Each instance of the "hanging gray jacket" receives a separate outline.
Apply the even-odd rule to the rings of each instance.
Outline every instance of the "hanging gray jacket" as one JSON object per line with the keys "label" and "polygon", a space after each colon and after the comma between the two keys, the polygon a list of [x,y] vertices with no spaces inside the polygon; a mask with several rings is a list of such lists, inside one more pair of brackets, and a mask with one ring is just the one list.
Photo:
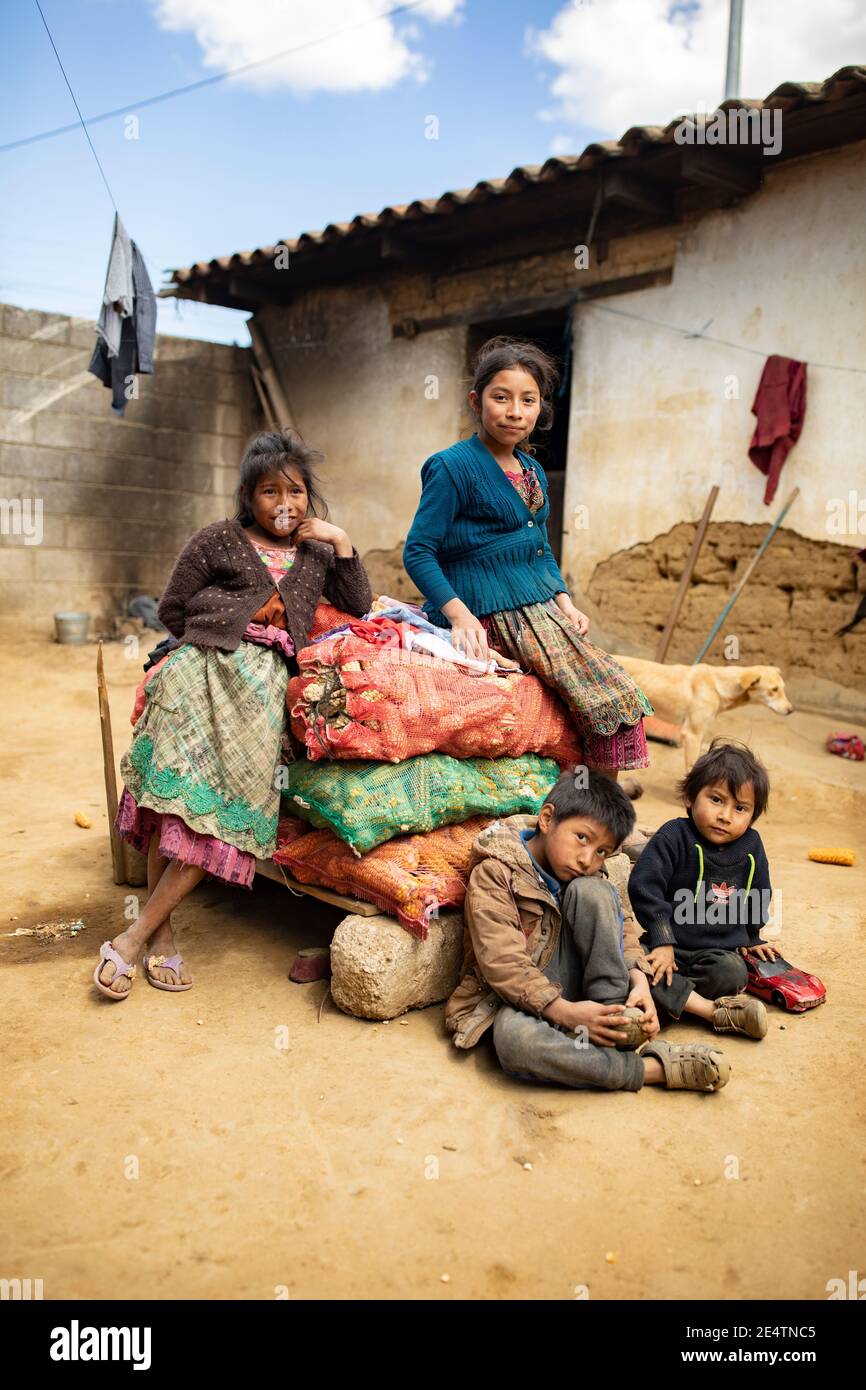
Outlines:
{"label": "hanging gray jacket", "polygon": [[114,356],[110,354],[105,337],[100,333],[88,369],[112,391],[112,409],[119,417],[124,415],[131,379],[136,373],[153,374],[153,354],[156,331],[156,300],[143,258],[135,242],[130,242],[132,258],[134,298],[132,314],[121,320],[121,330],[118,353]]}

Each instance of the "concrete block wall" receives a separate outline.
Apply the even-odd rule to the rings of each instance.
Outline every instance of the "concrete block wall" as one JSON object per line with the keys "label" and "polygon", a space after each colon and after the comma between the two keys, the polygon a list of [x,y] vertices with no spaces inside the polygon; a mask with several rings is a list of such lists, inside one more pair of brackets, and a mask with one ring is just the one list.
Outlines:
{"label": "concrete block wall", "polygon": [[36,545],[17,533],[7,506],[0,510],[0,629],[52,631],[54,611],[89,610],[95,629],[106,628],[134,593],[159,594],[181,547],[196,528],[230,514],[243,443],[259,422],[247,368],[247,349],[161,335],[157,338],[154,375],[138,377],[139,398],[130,401],[122,420],[110,410],[110,392],[86,370],[95,340],[94,322],[0,304],[0,500],[42,499],[42,540]]}

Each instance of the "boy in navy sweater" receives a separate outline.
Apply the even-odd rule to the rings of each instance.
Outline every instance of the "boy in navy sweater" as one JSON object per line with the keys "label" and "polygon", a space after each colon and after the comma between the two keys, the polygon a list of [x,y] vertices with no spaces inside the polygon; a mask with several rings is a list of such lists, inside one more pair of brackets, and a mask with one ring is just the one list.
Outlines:
{"label": "boy in navy sweater", "polygon": [[748,978],[743,956],[750,950],[765,961],[776,958],[775,948],[759,939],[768,919],[771,890],[768,861],[754,823],[766,808],[770,782],[765,768],[747,747],[716,739],[683,780],[679,787],[688,815],[665,823],[652,838],[633,867],[629,881],[629,895],[636,918],[648,936],[647,962],[652,968],[651,991],[655,1005],[677,1020],[684,1012],[710,1021],[718,1033],[735,1032],[760,1040],[767,1032],[766,1010],[758,998],[742,993]]}

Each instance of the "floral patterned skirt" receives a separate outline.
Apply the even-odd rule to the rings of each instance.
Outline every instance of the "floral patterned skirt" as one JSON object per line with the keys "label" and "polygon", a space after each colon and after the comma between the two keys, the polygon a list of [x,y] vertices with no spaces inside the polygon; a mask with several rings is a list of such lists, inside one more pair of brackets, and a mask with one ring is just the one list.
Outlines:
{"label": "floral patterned skirt", "polygon": [[557,692],[569,708],[582,739],[587,766],[623,770],[650,766],[642,718],[654,712],[647,695],[614,659],[579,634],[572,622],[561,612],[554,599],[498,612],[482,617],[490,645],[536,675]]}
{"label": "floral patterned skirt", "polygon": [[269,858],[275,850],[280,799],[275,770],[294,755],[285,746],[287,663],[279,649],[243,640],[234,652],[184,645],[173,652],[145,689],[145,707],[136,724],[132,744],[120,763],[126,790],[119,804],[117,822],[119,833],[143,850],[158,827],[161,850],[168,857],[199,864],[217,877],[250,886],[255,858]]}

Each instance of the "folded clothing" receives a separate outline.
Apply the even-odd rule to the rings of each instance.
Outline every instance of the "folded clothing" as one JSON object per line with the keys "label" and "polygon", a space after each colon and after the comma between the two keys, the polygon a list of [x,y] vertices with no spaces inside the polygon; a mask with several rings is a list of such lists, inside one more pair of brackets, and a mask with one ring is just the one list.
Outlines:
{"label": "folded clothing", "polygon": [[319,644],[330,638],[350,634],[381,647],[423,651],[459,665],[467,671],[482,674],[515,669],[495,654],[484,660],[468,656],[453,645],[450,630],[438,629],[429,623],[421,624],[413,617],[407,618],[405,608],[373,612],[363,619],[349,617],[342,624],[311,638],[311,645]]}
{"label": "folded clothing", "polygon": [[359,855],[399,835],[430,831],[443,825],[463,823],[475,815],[497,816],[518,813],[537,813],[560,771],[555,761],[532,754],[511,758],[457,760],[437,752],[395,763],[355,761],[314,762],[302,759],[286,767],[287,784],[282,793],[285,809],[305,819],[318,828],[330,828]]}
{"label": "folded clothing", "polygon": [[449,660],[398,645],[391,646],[348,632],[307,646],[298,655],[300,674],[290,680],[286,695],[293,732],[307,747],[309,759],[338,758],[397,762],[436,751],[455,757],[518,757],[530,751],[554,759],[563,767],[582,762],[582,743],[565,703],[536,676],[515,672],[471,672]]}
{"label": "folded clothing", "polygon": [[464,902],[473,839],[492,822],[486,817],[475,817],[461,824],[445,826],[427,833],[397,837],[359,856],[330,830],[316,830],[276,851],[273,859],[284,866],[298,882],[322,886],[373,903],[397,919],[412,934],[422,940],[427,940],[430,919],[439,908],[458,907]]}

